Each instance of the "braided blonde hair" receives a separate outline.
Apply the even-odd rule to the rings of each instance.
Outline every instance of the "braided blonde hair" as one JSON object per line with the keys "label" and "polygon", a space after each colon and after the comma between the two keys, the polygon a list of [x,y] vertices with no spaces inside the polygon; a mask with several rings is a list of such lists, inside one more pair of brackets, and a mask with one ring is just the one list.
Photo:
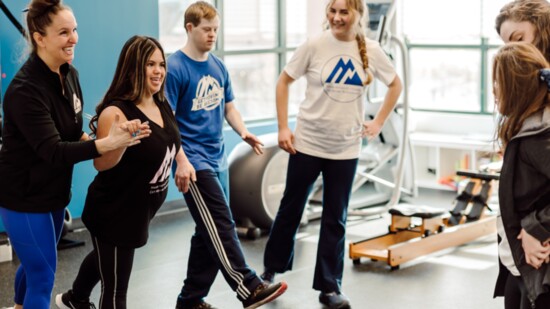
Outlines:
{"label": "braided blonde hair", "polygon": [[[368,55],[367,57],[366,37],[364,29],[367,22],[367,18],[368,10],[363,0],[346,0],[346,6],[348,10],[352,13],[352,22],[355,23],[354,29],[355,33],[355,39],[356,39],[364,71],[366,75],[366,79],[363,85],[367,85],[371,83],[373,79],[372,73],[368,70],[369,66]],[[326,7],[326,12],[327,16],[332,6],[336,0],[330,0]],[[326,24],[327,30],[330,26],[327,20]]]}

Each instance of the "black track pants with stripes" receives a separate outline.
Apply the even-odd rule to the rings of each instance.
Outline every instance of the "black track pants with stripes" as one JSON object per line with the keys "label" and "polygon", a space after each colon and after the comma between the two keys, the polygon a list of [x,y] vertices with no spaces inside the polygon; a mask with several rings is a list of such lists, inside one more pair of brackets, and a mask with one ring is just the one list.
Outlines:
{"label": "black track pants with stripes", "polygon": [[101,281],[101,292],[99,308],[104,309],[126,309],[127,292],[134,258],[135,249],[131,248],[115,246],[107,242],[102,241],[92,235],[93,251],[88,254],[80,266],[79,272],[73,284],[72,290],[75,297],[81,300],[88,300],[95,286]]}
{"label": "black track pants with stripes", "polygon": [[256,274],[246,263],[235,228],[235,224],[228,204],[216,173],[208,170],[196,171],[197,181],[190,184],[189,190],[184,196],[189,210],[196,224],[195,232],[191,240],[191,247],[188,262],[187,275],[181,293],[178,298],[178,302],[183,304],[196,302],[207,296],[208,292],[216,277],[218,270],[220,270],[228,284],[237,294],[238,299],[243,300],[247,298],[256,287],[260,284],[261,280]]}

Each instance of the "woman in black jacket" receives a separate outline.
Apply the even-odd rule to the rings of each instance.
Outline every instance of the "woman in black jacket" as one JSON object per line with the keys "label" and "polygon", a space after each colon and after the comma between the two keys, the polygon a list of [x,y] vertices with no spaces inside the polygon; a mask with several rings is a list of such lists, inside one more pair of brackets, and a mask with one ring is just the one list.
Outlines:
{"label": "woman in black jacket", "polygon": [[[74,164],[97,157],[111,150],[137,144],[150,133],[148,125],[142,125],[138,120],[119,123],[119,115],[105,138],[93,140],[82,130],[82,95],[77,72],[70,63],[73,59],[78,37],[75,18],[70,8],[62,4],[60,0],[32,0],[26,10],[27,33],[32,50],[28,59],[14,77],[5,94],[3,122],[3,143],[0,153],[0,215],[11,243],[21,262],[15,278],[15,298],[16,308],[49,309],[57,261],[56,245],[61,233],[65,207],[69,204],[71,183]],[[141,129],[139,136],[131,135]]]}
{"label": "woman in black jacket", "polygon": [[550,271],[549,262],[550,247],[549,242],[550,236],[550,65],[543,55],[533,44],[517,42],[504,45],[494,58],[493,69],[494,91],[497,109],[501,116],[497,129],[497,133],[504,152],[504,156],[499,187],[499,196],[501,215],[497,223],[500,239],[499,247],[500,271],[494,296],[505,296],[505,309],[518,308],[550,308]]}

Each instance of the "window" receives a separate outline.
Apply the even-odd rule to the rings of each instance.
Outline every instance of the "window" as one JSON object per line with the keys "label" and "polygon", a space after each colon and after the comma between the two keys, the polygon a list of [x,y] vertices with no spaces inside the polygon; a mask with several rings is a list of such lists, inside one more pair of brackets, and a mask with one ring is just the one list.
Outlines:
{"label": "window", "polygon": [[[185,29],[184,28],[184,12],[189,5],[196,1],[190,0],[159,0],[159,40],[162,45],[165,52],[170,54],[184,46],[187,38]],[[207,1],[207,2],[211,3],[214,1]]]}
{"label": "window", "polygon": [[[278,76],[295,48],[304,42],[308,36],[321,32],[324,6],[319,6],[319,0],[242,0],[236,1],[213,0],[209,1],[217,8],[222,20],[216,48],[213,53],[224,60],[231,78],[237,107],[245,120],[272,119],[276,117],[275,96],[275,87]],[[184,46],[186,38],[185,30],[183,26],[183,15],[188,6],[195,1],[191,0],[159,0],[159,15],[160,41],[167,53],[171,53]],[[299,103],[303,100],[305,92],[305,80],[298,80],[290,87],[289,113],[295,114]]]}
{"label": "window", "polygon": [[[500,8],[510,0],[467,0],[459,1],[419,0],[413,1],[397,0],[397,9],[395,25],[397,29],[396,33],[405,37],[410,53],[410,101],[413,109],[473,113],[491,113],[493,108],[490,66],[494,53],[502,43],[494,28],[494,20]],[[317,0],[210,0],[218,9],[222,18],[217,47],[213,52],[224,60],[230,72],[235,93],[237,106],[246,120],[274,118],[276,113],[275,104],[275,87],[278,76],[295,49],[309,37],[322,31],[325,6]],[[168,54],[184,46],[186,38],[183,22],[184,11],[194,0],[159,0],[160,40]],[[290,87],[289,112],[296,113],[298,105],[303,99],[305,91],[305,81],[299,80]],[[383,92],[371,87],[375,96],[379,97]],[[398,63],[396,68],[401,75]]]}
{"label": "window", "polygon": [[272,118],[275,114],[275,92],[274,85],[276,84],[277,70],[277,58],[275,54],[271,53],[263,54],[241,55],[229,55],[225,57],[225,63],[228,68],[232,83],[235,96],[235,102],[240,112],[244,119],[260,118],[258,116],[268,115]]}
{"label": "window", "polygon": [[475,49],[455,49],[433,48],[427,49],[415,48],[410,51],[410,71],[411,69],[410,99],[415,108],[426,109],[477,112],[479,111],[480,86],[480,51]]}
{"label": "window", "polygon": [[286,24],[286,40],[287,46],[294,47],[298,46],[304,42],[307,38],[307,33],[308,21],[304,13],[304,12],[308,12],[308,5],[307,1],[301,0],[296,0],[292,1],[286,1],[286,12],[285,16]]}
{"label": "window", "polygon": [[277,8],[274,0],[241,0],[237,1],[224,1],[224,13],[223,11],[224,26],[223,30],[224,36],[224,50],[230,50],[263,49],[270,48],[274,48],[278,45],[277,38]]}
{"label": "window", "polygon": [[[419,109],[456,112],[491,113],[493,109],[492,85],[490,68],[493,55],[502,43],[494,28],[494,21],[501,7],[511,0],[471,0],[455,1],[425,0],[407,1],[401,0],[398,7],[399,23],[399,31],[407,40],[410,57],[410,101],[413,108]],[[434,14],[427,14],[427,12],[438,12]]]}

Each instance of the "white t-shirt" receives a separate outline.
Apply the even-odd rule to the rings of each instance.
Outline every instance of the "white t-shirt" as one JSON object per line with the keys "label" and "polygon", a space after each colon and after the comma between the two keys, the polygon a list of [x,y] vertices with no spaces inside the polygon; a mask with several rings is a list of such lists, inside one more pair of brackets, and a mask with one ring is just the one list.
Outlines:
{"label": "white t-shirt", "polygon": [[[360,152],[362,125],[364,118],[365,90],[364,82],[366,78],[359,51],[356,41],[338,41],[332,34],[329,29],[318,36],[310,39],[298,48],[285,68],[285,72],[295,80],[304,75],[307,81],[306,99],[300,104],[295,131],[295,149],[300,152],[321,158],[342,160],[358,158]],[[367,38],[366,43],[369,62],[369,71],[387,86],[394,80],[396,74],[392,64],[377,42]]]}

